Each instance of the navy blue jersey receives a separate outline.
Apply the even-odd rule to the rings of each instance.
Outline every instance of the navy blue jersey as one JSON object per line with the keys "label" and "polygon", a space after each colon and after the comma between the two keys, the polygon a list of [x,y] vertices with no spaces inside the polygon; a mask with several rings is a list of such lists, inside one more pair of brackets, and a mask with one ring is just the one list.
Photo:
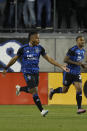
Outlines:
{"label": "navy blue jersey", "polygon": [[39,64],[38,66],[39,62],[40,55],[44,56],[45,55],[46,55],[45,49],[40,45],[34,46],[32,47],[28,45],[30,44],[27,44],[25,45],[20,48],[19,49],[17,53],[17,55],[21,57],[22,58],[21,67],[22,72],[25,74],[27,73],[34,74],[39,72]]}
{"label": "navy blue jersey", "polygon": [[[83,49],[79,49],[77,45],[74,46],[68,50],[67,55],[67,57],[68,55],[70,59],[75,62],[82,62],[82,61],[84,58],[85,50]],[[70,70],[71,75],[72,74],[76,74],[74,75],[79,74],[80,74],[80,66],[73,64],[68,64],[67,66]]]}

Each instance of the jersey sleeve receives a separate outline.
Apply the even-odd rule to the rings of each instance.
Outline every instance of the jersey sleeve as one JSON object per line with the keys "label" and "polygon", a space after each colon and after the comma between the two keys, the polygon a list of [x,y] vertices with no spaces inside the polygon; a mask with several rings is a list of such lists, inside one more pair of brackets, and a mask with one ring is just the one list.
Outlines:
{"label": "jersey sleeve", "polygon": [[71,56],[75,56],[75,51],[71,49],[73,48],[70,48],[67,53],[66,55],[70,57]]}
{"label": "jersey sleeve", "polygon": [[41,46],[41,55],[43,56],[47,54],[44,48]]}
{"label": "jersey sleeve", "polygon": [[23,51],[22,47],[21,49],[20,47],[17,52],[17,55],[20,56],[22,55]]}

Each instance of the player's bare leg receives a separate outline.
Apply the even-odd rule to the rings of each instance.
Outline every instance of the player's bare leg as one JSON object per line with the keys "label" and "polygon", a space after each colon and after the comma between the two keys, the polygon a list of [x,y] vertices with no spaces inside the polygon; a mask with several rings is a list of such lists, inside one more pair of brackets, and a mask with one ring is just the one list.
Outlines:
{"label": "player's bare leg", "polygon": [[67,93],[69,88],[70,87],[64,86],[63,87],[59,87],[55,89],[51,88],[49,92],[49,99],[52,100],[53,95],[56,93]]}
{"label": "player's bare leg", "polygon": [[40,99],[38,95],[38,88],[37,87],[33,88],[28,88],[28,86],[24,87],[20,87],[19,85],[16,85],[16,95],[19,96],[20,95],[20,91],[21,93],[22,91],[27,93],[31,93],[33,97],[33,99],[35,103],[40,111],[42,116],[44,117],[48,114],[48,110],[43,109]]}
{"label": "player's bare leg", "polygon": [[78,107],[77,114],[85,113],[86,111],[84,108],[83,110],[81,106],[82,100],[82,83],[80,82],[74,82],[74,85],[76,89],[76,95],[77,105]]}

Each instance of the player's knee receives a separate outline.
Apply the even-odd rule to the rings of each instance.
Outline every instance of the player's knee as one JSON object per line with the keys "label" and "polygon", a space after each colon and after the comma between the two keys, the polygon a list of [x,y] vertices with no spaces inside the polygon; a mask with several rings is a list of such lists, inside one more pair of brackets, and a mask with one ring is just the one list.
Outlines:
{"label": "player's knee", "polygon": [[63,87],[62,89],[62,93],[67,93],[68,91],[68,87]]}
{"label": "player's knee", "polygon": [[38,94],[38,90],[35,88],[31,88],[29,92],[33,95],[36,94]]}
{"label": "player's knee", "polygon": [[68,91],[69,90],[65,90],[61,93],[67,93]]}

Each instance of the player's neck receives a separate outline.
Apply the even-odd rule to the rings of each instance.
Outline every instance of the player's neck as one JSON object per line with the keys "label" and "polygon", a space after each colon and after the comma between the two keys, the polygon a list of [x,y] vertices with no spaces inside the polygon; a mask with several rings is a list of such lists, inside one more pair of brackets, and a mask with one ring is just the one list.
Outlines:
{"label": "player's neck", "polygon": [[84,48],[77,45],[80,50],[81,50],[83,49]]}

